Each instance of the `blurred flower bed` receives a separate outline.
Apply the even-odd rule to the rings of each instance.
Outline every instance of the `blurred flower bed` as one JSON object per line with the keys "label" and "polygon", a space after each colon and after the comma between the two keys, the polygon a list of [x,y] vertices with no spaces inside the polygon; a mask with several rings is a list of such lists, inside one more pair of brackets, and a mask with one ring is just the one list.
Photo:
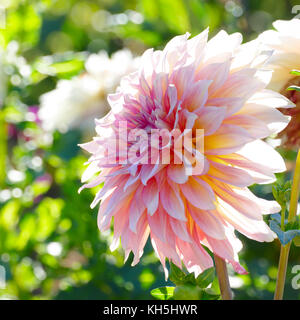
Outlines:
{"label": "blurred flower bed", "polygon": [[[5,290],[0,288],[0,299],[151,299],[150,290],[167,284],[164,279],[163,271],[149,244],[139,265],[131,267],[132,255],[123,266],[123,253],[121,248],[111,253],[108,247],[108,238],[112,237],[110,232],[100,234],[97,227],[96,209],[88,207],[98,189],[90,189],[77,196],[87,155],[78,148],[78,144],[90,140],[94,132],[94,118],[101,118],[108,110],[106,95],[114,91],[122,76],[134,70],[138,66],[140,54],[148,47],[159,49],[173,36],[190,31],[193,36],[209,26],[213,36],[222,28],[230,32],[241,31],[246,41],[255,38],[257,34],[271,27],[271,23],[277,19],[292,19],[292,6],[298,1],[277,1],[275,6],[272,0],[260,1],[141,0],[88,0],[47,0],[33,1],[12,0],[2,2],[5,18],[5,27],[0,31],[0,265],[5,266],[7,283]],[[247,261],[248,275],[235,275],[232,269],[230,280],[236,299],[271,299],[274,291],[277,271],[277,263],[280,245],[277,240],[270,244],[253,242],[240,235],[245,245],[241,257],[241,262]],[[291,287],[292,270],[288,270],[286,289],[286,299],[300,299],[300,293]],[[252,186],[254,193],[266,199],[272,199],[272,186]],[[282,152],[288,167],[295,159],[295,151]],[[300,263],[300,258],[292,247],[289,267]],[[289,180],[291,172],[278,175],[280,181]]]}

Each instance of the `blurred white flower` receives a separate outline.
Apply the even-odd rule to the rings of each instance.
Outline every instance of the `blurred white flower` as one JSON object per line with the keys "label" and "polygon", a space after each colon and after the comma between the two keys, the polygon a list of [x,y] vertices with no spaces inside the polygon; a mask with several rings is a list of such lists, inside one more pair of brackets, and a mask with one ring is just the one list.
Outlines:
{"label": "blurred white flower", "polygon": [[291,117],[289,124],[277,135],[281,140],[281,144],[284,148],[297,150],[300,146],[300,92],[293,90],[287,90],[287,88],[293,85],[298,86],[300,85],[300,76],[291,73],[292,69],[300,70],[300,36],[299,32],[300,28],[300,19],[294,18],[291,20],[278,20],[273,23],[273,25],[276,30],[269,30],[262,33],[258,38],[265,46],[269,50],[273,50],[273,54],[266,66],[269,69],[273,70],[272,78],[268,88],[282,94],[295,104],[295,108],[279,109],[284,115]]}
{"label": "blurred white flower", "polygon": [[139,62],[139,57],[134,58],[131,52],[127,48],[114,53],[110,59],[106,52],[100,52],[97,54],[91,54],[87,60],[85,66],[86,72],[70,80],[60,80],[55,89],[41,96],[41,106],[39,114],[44,129],[51,131],[57,129],[63,132],[75,127],[79,127],[84,129],[88,127],[94,127],[94,118],[101,118],[107,113],[109,109],[106,97],[108,94],[113,92],[119,84],[121,78],[137,69]]}
{"label": "blurred white flower", "polygon": [[294,18],[295,19],[284,21],[286,20],[278,20],[273,23],[273,25],[276,30],[268,30],[262,33],[258,38],[266,47],[269,50],[273,50],[274,52],[267,65],[273,72],[272,78],[269,87],[272,90],[279,92],[286,89],[287,83],[296,77],[289,72],[294,69],[300,70],[300,36],[299,32],[300,28],[300,19]]}

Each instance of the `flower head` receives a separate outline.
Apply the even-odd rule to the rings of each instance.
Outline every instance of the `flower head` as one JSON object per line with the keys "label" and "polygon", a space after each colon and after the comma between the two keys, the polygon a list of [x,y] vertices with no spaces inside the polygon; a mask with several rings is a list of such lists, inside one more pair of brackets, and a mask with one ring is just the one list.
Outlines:
{"label": "flower head", "polygon": [[86,72],[81,75],[70,80],[60,80],[57,85],[57,88],[41,96],[41,108],[39,113],[44,129],[51,131],[57,129],[64,131],[76,127],[86,127],[90,125],[90,120],[96,117],[102,117],[108,112],[107,95],[115,90],[120,81],[121,77],[137,69],[138,59],[133,57],[131,52],[127,49],[123,49],[114,53],[110,59],[106,52],[102,52],[90,55],[86,62],[85,66]]}
{"label": "flower head", "polygon": [[270,30],[266,31],[259,36],[259,40],[269,49],[274,50],[273,54],[267,65],[267,67],[273,70],[273,77],[268,87],[284,95],[297,105],[295,108],[287,109],[279,109],[286,115],[291,116],[291,120],[289,124],[279,135],[282,140],[283,145],[288,148],[300,148],[300,96],[299,92],[293,91],[287,91],[287,88],[292,85],[300,85],[300,77],[290,73],[294,69],[300,70],[300,36],[298,31],[300,30],[300,20],[295,18],[289,21],[278,20],[273,23],[275,30]]}
{"label": "flower head", "polygon": [[[145,244],[150,235],[152,245],[164,267],[167,258],[180,267],[183,263],[188,270],[197,274],[213,265],[213,261],[203,246],[233,265],[236,271],[243,273],[245,271],[238,262],[238,253],[242,246],[233,231],[237,230],[251,239],[259,241],[273,241],[273,234],[263,220],[262,215],[277,212],[280,208],[276,202],[258,198],[246,188],[254,183],[266,183],[274,181],[274,172],[285,171],[284,161],[277,152],[261,140],[272,133],[282,130],[289,120],[274,107],[290,107],[290,101],[279,94],[265,89],[270,79],[270,71],[260,70],[261,66],[269,56],[268,52],[261,53],[258,46],[251,44],[241,45],[242,37],[238,33],[230,35],[223,31],[208,41],[208,29],[190,40],[188,34],[176,37],[167,44],[163,51],[148,50],[143,54],[139,70],[123,78],[116,93],[109,96],[111,111],[104,119],[96,120],[97,135],[92,142],[80,146],[92,154],[82,180],[86,181],[101,170],[95,179],[81,188],[93,187],[104,182],[103,188],[97,193],[92,204],[93,208],[101,201],[98,216],[98,225],[101,230],[109,229],[113,217],[114,235],[111,250],[117,248],[120,238],[127,259],[130,252],[134,253],[133,265],[137,263],[142,255]],[[148,141],[160,130],[171,133],[175,128],[180,134],[165,139],[163,132],[156,144]],[[152,156],[152,147],[161,155],[167,146],[171,149],[169,161],[162,161],[160,156]],[[139,133],[138,152],[132,157],[136,150],[134,140],[137,128]],[[186,137],[189,143],[175,149],[178,140]],[[114,153],[112,146],[119,146]],[[198,149],[197,140],[202,141]],[[196,135],[198,129],[203,134]]]}

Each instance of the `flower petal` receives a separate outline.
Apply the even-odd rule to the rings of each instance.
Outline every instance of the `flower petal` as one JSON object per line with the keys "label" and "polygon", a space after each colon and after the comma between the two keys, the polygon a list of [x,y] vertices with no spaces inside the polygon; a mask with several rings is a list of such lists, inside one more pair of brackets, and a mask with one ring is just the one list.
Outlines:
{"label": "flower petal", "polygon": [[203,180],[192,178],[194,177],[189,177],[189,179],[187,183],[180,185],[180,188],[182,192],[188,201],[194,206],[200,209],[207,210],[214,209],[215,207],[214,203],[215,199],[215,196],[213,191],[209,185],[205,182]]}
{"label": "flower petal", "polygon": [[179,220],[186,221],[184,204],[182,200],[177,186],[173,184],[172,183],[172,187],[170,186],[170,182],[165,182],[163,186],[161,186],[160,199],[163,207],[168,214],[172,217]]}

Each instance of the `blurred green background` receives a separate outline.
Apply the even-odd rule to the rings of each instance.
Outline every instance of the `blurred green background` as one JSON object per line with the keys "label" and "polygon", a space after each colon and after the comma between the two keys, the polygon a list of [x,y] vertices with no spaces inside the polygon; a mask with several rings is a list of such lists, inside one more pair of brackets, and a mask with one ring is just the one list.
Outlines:
{"label": "blurred green background", "polygon": [[[76,144],[88,141],[90,133],[77,126],[63,132],[45,132],[35,116],[40,104],[39,97],[44,93],[54,89],[59,80],[72,78],[84,72],[84,63],[88,55],[103,50],[110,55],[121,48],[129,48],[134,56],[139,56],[147,47],[162,48],[173,36],[189,31],[194,36],[209,25],[212,36],[223,28],[229,33],[239,31],[244,35],[245,41],[256,37],[258,33],[270,27],[275,19],[292,19],[292,7],[300,1],[272,0],[235,1],[217,0],[212,1],[194,0],[55,0],[6,0],[0,0],[1,21],[5,22],[0,31],[0,192],[0,263],[6,270],[6,289],[0,289],[0,299],[151,299],[150,289],[166,285],[162,269],[148,242],[142,261],[135,267],[130,266],[132,256],[123,266],[123,253],[120,248],[112,254],[108,247],[111,233],[100,234],[96,224],[97,209],[91,210],[90,205],[96,190],[86,190],[79,196],[77,192],[87,156]],[[241,256],[241,262],[249,271],[249,275],[241,276],[231,273],[231,279],[236,299],[271,299],[274,291],[279,253],[279,241],[268,244],[251,241],[241,236],[244,246]],[[300,262],[300,257],[292,246],[286,285],[285,298],[300,299],[300,291],[291,288],[291,268]],[[271,199],[271,186],[254,186],[253,190],[259,196]],[[283,153],[289,168],[295,159],[295,152]],[[278,177],[282,180],[289,178],[290,172]]]}

